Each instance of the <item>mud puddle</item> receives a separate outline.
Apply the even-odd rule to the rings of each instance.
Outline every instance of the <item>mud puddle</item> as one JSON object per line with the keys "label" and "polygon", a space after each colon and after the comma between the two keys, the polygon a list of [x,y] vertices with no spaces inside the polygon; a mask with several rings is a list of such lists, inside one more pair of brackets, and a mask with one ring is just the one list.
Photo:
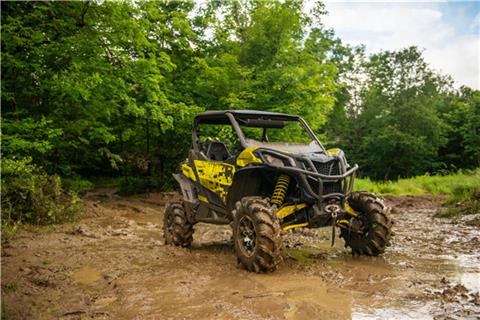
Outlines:
{"label": "mud puddle", "polygon": [[95,269],[89,266],[84,266],[86,267],[83,267],[79,270],[75,272],[72,276],[75,282],[82,284],[91,284],[100,279],[101,276],[99,272]]}
{"label": "mud puddle", "polygon": [[285,238],[284,262],[276,273],[270,274],[250,274],[237,265],[231,241],[230,227],[199,224],[195,226],[194,242],[190,250],[164,245],[162,237],[163,212],[166,201],[179,198],[177,194],[171,193],[124,198],[109,193],[105,196],[91,195],[86,199],[87,216],[78,223],[56,227],[52,230],[20,233],[16,240],[2,248],[2,285],[3,315],[14,319],[283,319],[480,319],[480,230],[477,224],[462,220],[438,219],[433,216],[440,203],[439,198],[388,198],[387,203],[395,207],[391,215],[395,221],[392,247],[381,257],[352,257],[338,237],[334,247],[330,247],[330,229],[291,231]]}

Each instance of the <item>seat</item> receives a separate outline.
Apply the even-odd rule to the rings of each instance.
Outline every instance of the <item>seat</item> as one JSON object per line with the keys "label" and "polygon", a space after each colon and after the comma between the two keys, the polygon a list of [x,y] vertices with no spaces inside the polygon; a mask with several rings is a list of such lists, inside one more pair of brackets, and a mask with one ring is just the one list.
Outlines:
{"label": "seat", "polygon": [[231,156],[229,151],[225,144],[222,142],[214,140],[213,140],[209,142],[206,154],[207,158],[214,161],[223,161],[227,159]]}

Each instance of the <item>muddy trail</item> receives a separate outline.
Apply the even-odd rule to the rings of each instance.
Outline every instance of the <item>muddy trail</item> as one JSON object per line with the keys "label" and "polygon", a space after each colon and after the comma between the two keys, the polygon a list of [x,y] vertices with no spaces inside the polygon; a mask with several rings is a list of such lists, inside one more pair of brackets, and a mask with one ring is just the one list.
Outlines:
{"label": "muddy trail", "polygon": [[271,274],[251,274],[237,265],[230,239],[231,231],[228,226],[196,225],[193,245],[190,250],[164,245],[161,228],[165,203],[179,195],[168,193],[122,198],[106,190],[85,197],[86,214],[82,220],[71,224],[20,232],[16,239],[2,247],[2,318],[11,319],[480,319],[480,215],[455,219],[433,218],[441,199],[428,197],[387,198],[386,203],[394,208],[391,215],[395,222],[392,245],[382,257],[352,257],[338,237],[334,247],[330,247],[330,229],[304,229],[289,233],[285,238],[284,262],[276,272]]}

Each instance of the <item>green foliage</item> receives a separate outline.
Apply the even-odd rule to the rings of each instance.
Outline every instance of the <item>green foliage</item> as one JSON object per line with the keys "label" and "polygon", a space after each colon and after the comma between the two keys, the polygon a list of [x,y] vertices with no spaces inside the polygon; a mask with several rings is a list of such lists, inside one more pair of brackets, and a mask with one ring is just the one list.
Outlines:
{"label": "green foliage", "polygon": [[363,69],[366,79],[358,94],[359,102],[355,105],[345,106],[350,108],[347,120],[354,131],[345,134],[356,133],[356,139],[349,139],[348,148],[362,167],[362,172],[375,179],[387,179],[419,175],[428,171],[439,147],[445,142],[444,133],[444,126],[438,116],[437,107],[442,101],[443,78],[438,76],[431,71],[416,47],[412,47],[395,52],[388,51],[373,55],[363,65]]}
{"label": "green foliage", "polygon": [[[319,136],[326,137],[326,145],[342,147],[352,163],[360,163],[362,174],[375,180],[394,179],[428,173],[456,172],[460,167],[473,169],[480,166],[480,92],[469,88],[454,90],[449,79],[434,72],[424,60],[420,51],[414,47],[366,56],[362,47],[352,48],[347,46],[321,23],[326,12],[323,3],[317,2],[308,13],[302,0],[234,1],[140,1],[112,2],[1,2],[2,30],[1,51],[2,158],[32,157],[32,163],[44,169],[50,175],[63,176],[68,189],[82,192],[92,187],[83,177],[94,180],[96,176],[116,179],[122,190],[129,193],[176,187],[171,175],[185,156],[191,144],[191,125],[194,115],[206,109],[255,109],[298,114],[304,117]],[[235,147],[235,139],[230,132],[221,132],[218,137]],[[297,141],[297,131],[291,130],[288,135],[279,134],[277,138],[288,141]]]}
{"label": "green foliage", "polygon": [[404,179],[400,179],[396,181],[376,182],[368,178],[360,179],[356,179],[354,189],[357,190],[367,190],[381,194],[402,195],[441,194],[450,194],[449,203],[457,201],[462,201],[471,198],[480,185],[480,168],[472,171],[459,172],[455,174],[443,175],[435,175],[431,176],[427,175]]}
{"label": "green foliage", "polygon": [[[116,175],[123,171],[134,175],[143,173],[126,161],[130,153],[148,159],[148,173],[165,168],[165,145],[161,144],[162,140],[172,140],[168,130],[189,126],[193,115],[201,109],[195,106],[188,94],[184,95],[183,73],[189,70],[193,53],[189,44],[195,39],[187,16],[193,6],[192,2],[107,2],[101,5],[90,2],[76,2],[2,3],[2,96],[4,156],[16,156],[32,155],[35,162],[46,168],[49,173],[58,173],[65,176],[104,174]],[[168,175],[160,172],[162,178]],[[183,150],[187,147],[177,146]]]}
{"label": "green foliage", "polygon": [[448,97],[448,103],[441,107],[441,117],[446,126],[448,141],[439,149],[440,157],[440,161],[443,163],[446,170],[454,170],[457,168],[471,168],[480,167],[480,91],[462,87],[457,93],[453,94]]}
{"label": "green foliage", "polygon": [[43,155],[51,151],[58,142],[62,134],[62,129],[52,128],[53,124],[51,120],[46,120],[43,116],[38,122],[31,117],[27,117],[16,121],[8,119],[4,119],[2,122],[2,154],[8,156],[23,156],[34,155],[38,160]]}
{"label": "green foliage", "polygon": [[64,188],[64,189],[72,191],[78,194],[82,194],[94,188],[94,184],[90,181],[86,179],[79,176],[71,176],[73,177],[63,178],[62,180],[62,184]]}
{"label": "green foliage", "polygon": [[81,203],[78,197],[73,193],[67,193],[62,190],[60,177],[47,175],[43,170],[32,164],[31,158],[18,159],[13,159],[3,158],[1,170],[2,178],[1,182],[2,196],[1,202],[2,210],[2,230],[7,232],[2,234],[3,239],[5,239],[15,232],[18,224],[47,224],[64,222],[73,220],[81,211]]}
{"label": "green foliage", "polygon": [[334,100],[333,93],[336,87],[335,82],[337,71],[335,64],[328,57],[333,50],[333,41],[330,34],[324,29],[318,21],[314,21],[303,12],[302,1],[257,1],[247,2],[235,1],[221,2],[211,1],[205,9],[205,15],[209,17],[203,27],[214,32],[215,37],[203,44],[206,54],[204,58],[198,60],[199,77],[195,91],[199,97],[197,101],[208,109],[256,109],[299,114],[303,115],[315,129],[324,123],[326,112],[333,106]]}
{"label": "green foliage", "polygon": [[453,187],[451,192],[446,199],[444,203],[447,207],[436,212],[438,217],[450,217],[459,215],[472,214],[476,214],[480,213],[480,170],[476,170],[477,179],[472,181],[465,181],[465,183],[456,185]]}

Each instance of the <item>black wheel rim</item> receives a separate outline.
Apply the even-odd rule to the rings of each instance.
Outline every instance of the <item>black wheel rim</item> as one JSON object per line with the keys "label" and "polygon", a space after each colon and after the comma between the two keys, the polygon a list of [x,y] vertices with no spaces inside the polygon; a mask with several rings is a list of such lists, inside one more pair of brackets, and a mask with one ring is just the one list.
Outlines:
{"label": "black wheel rim", "polygon": [[368,215],[362,212],[358,217],[354,217],[351,221],[356,221],[361,224],[360,225],[359,231],[363,232],[361,233],[353,232],[353,231],[348,233],[351,238],[359,240],[368,239],[373,227],[373,225],[368,216]]}
{"label": "black wheel rim", "polygon": [[253,256],[257,245],[257,241],[255,227],[253,220],[249,216],[245,216],[240,219],[238,226],[238,237],[237,241],[242,252],[245,256],[249,257]]}

